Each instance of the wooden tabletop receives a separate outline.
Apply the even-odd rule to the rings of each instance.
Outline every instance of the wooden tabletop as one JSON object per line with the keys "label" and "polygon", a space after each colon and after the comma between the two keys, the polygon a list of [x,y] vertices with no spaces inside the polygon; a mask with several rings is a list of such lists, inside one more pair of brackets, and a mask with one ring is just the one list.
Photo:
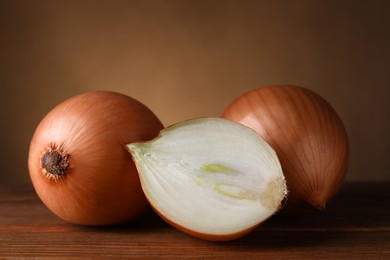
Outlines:
{"label": "wooden tabletop", "polygon": [[295,217],[285,217],[275,216],[252,233],[240,239],[229,242],[209,242],[194,238],[179,231],[167,224],[152,212],[141,219],[122,226],[99,228],[90,228],[73,225],[65,222],[53,215],[42,203],[33,191],[23,192],[0,190],[0,257],[27,257],[43,259],[48,258],[105,258],[111,257],[174,258],[192,257],[201,258],[281,259],[390,259],[390,182],[385,183],[345,183],[341,190],[329,204],[326,211]]}

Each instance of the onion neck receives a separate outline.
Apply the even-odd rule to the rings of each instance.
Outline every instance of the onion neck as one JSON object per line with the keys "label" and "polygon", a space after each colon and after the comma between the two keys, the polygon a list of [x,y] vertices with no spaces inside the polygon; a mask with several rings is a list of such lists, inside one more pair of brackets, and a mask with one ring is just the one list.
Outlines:
{"label": "onion neck", "polygon": [[48,179],[57,181],[64,177],[68,172],[69,170],[69,154],[66,153],[59,149],[55,148],[49,148],[42,154],[41,159],[41,166],[42,172]]}

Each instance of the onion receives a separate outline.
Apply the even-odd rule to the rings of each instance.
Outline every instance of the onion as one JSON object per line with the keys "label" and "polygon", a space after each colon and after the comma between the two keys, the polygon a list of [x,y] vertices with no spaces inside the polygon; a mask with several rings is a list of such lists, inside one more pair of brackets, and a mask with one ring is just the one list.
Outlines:
{"label": "onion", "polygon": [[47,207],[59,217],[69,222],[82,225],[95,226],[119,224],[139,216],[149,208],[148,203],[142,191],[138,175],[135,166],[124,145],[130,142],[148,140],[156,136],[163,126],[157,117],[144,105],[132,98],[118,93],[102,91],[84,93],[71,98],[61,103],[46,115],[38,126],[31,141],[28,160],[28,165],[31,179],[36,192]]}
{"label": "onion", "polygon": [[333,197],[340,187],[345,177],[348,167],[349,148],[346,130],[340,118],[334,109],[321,97],[312,91],[298,86],[281,85],[259,88],[245,93],[232,102],[224,111],[222,117],[239,122],[255,130],[275,149],[281,163],[286,179],[289,192],[288,200],[282,211],[287,214],[299,214],[311,209],[325,209],[326,203]]}
{"label": "onion", "polygon": [[280,163],[274,150],[257,133],[241,124],[220,118],[199,118],[182,122],[164,129],[157,138],[146,142],[133,143],[127,145],[129,151],[132,155],[139,173],[143,190],[153,209],[165,220],[178,229],[191,235],[202,239],[214,241],[226,241],[236,239],[249,233],[264,222],[279,210],[287,192],[285,180]]}

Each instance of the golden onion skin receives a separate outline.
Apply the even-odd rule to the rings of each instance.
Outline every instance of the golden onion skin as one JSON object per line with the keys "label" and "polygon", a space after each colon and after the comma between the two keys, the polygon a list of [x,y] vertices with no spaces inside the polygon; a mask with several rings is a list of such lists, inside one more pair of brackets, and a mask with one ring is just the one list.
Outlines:
{"label": "golden onion skin", "polygon": [[303,87],[290,85],[273,85],[258,88],[243,94],[236,99],[224,110],[222,117],[231,120],[239,122],[251,128],[261,135],[275,150],[280,160],[289,191],[288,199],[281,213],[300,214],[308,209],[325,209],[327,203],[339,189],[347,173],[349,160],[349,144],[346,130],[338,114],[326,100],[316,93]]}
{"label": "golden onion skin", "polygon": [[[91,226],[98,226],[119,224],[133,219],[144,213],[149,207],[141,188],[136,168],[124,145],[131,142],[153,139],[164,126],[151,110],[137,100],[122,94],[106,91],[85,92],[70,98],[59,104],[45,116],[39,124],[31,140],[28,161],[28,166],[31,179],[36,192],[43,202],[51,211],[64,220],[75,224]],[[58,151],[57,157],[51,156],[47,151]],[[46,159],[42,159],[46,153]]]}

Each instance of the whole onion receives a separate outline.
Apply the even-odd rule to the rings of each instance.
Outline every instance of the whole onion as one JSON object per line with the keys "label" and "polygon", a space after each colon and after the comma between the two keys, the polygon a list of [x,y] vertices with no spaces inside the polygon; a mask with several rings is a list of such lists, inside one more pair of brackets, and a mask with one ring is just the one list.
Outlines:
{"label": "whole onion", "polygon": [[69,222],[82,225],[109,225],[123,223],[140,215],[148,209],[148,203],[142,191],[138,175],[134,164],[124,145],[136,141],[148,140],[155,137],[163,126],[154,113],[141,103],[134,99],[122,94],[105,91],[97,91],[80,94],[64,101],[57,106],[45,116],[38,126],[31,141],[28,160],[28,165],[31,179],[36,192],[49,209],[61,218]]}
{"label": "whole onion", "polygon": [[288,201],[281,212],[294,214],[301,213],[310,208],[324,209],[328,201],[333,197],[340,187],[348,170],[349,146],[346,130],[339,116],[329,103],[320,96],[312,91],[302,87],[287,85],[276,85],[259,88],[245,93],[232,102],[224,111],[222,117],[239,122],[255,130],[275,149],[280,161],[286,178],[289,191]]}

